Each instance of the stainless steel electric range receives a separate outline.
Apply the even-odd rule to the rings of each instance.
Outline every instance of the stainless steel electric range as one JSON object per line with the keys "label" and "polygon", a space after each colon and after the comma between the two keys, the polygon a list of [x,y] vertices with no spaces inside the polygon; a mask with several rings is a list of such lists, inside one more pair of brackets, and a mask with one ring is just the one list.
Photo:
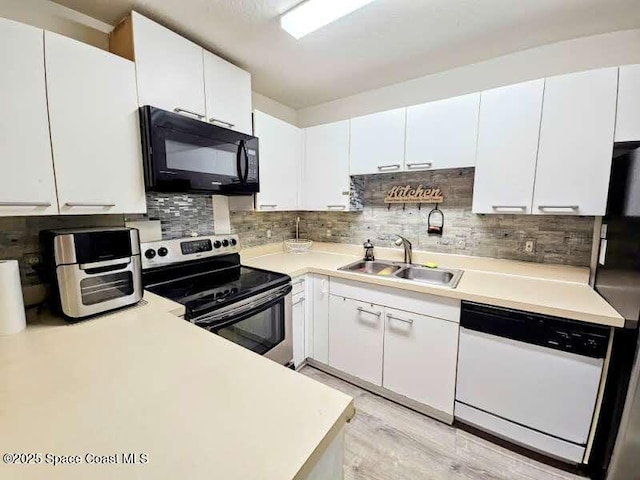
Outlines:
{"label": "stainless steel electric range", "polygon": [[161,241],[141,244],[142,260],[142,279],[144,288],[153,293],[184,305],[186,309],[185,320],[281,364],[290,365],[293,356],[292,333],[291,277],[283,274],[242,266],[240,262],[238,237],[234,235],[219,235]]}

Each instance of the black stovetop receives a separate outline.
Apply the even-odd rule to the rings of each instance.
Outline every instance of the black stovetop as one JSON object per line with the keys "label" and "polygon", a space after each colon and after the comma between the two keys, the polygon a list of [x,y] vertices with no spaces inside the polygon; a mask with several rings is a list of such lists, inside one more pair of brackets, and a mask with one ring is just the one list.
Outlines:
{"label": "black stovetop", "polygon": [[215,258],[189,262],[165,267],[160,267],[143,272],[143,284],[145,289],[155,294],[182,304],[186,306],[186,319],[192,319],[236,302],[289,283],[292,279],[287,275],[249,267],[240,266],[238,254],[233,254]]}

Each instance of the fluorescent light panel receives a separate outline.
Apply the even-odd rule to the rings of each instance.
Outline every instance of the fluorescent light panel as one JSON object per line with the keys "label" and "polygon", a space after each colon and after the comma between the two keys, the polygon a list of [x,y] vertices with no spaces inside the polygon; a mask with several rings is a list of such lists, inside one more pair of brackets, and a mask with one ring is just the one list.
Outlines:
{"label": "fluorescent light panel", "polygon": [[281,16],[281,27],[291,35],[298,39],[333,22],[338,19],[370,3],[375,0],[307,0]]}

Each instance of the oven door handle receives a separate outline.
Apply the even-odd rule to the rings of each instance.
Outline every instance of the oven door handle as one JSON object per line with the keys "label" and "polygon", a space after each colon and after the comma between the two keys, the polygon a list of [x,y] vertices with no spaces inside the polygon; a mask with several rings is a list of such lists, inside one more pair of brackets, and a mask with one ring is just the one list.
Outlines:
{"label": "oven door handle", "polygon": [[291,284],[284,288],[280,288],[269,294],[266,294],[255,300],[247,302],[242,302],[242,304],[236,307],[231,306],[221,310],[211,312],[210,314],[192,318],[191,322],[203,327],[213,327],[217,328],[227,326],[238,322],[253,314],[257,313],[271,307],[285,298],[292,290]]}

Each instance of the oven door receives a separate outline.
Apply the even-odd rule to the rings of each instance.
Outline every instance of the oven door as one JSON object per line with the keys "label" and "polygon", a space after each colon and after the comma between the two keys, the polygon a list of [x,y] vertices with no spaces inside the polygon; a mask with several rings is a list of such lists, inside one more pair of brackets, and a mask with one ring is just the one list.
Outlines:
{"label": "oven door", "polygon": [[293,357],[292,323],[291,286],[286,285],[202,316],[191,320],[197,325],[250,350],[283,365],[289,364]]}
{"label": "oven door", "polygon": [[250,194],[258,191],[258,139],[235,131],[148,106],[141,109],[141,115],[145,161],[145,178],[147,189],[161,191],[204,191],[230,195]]}

